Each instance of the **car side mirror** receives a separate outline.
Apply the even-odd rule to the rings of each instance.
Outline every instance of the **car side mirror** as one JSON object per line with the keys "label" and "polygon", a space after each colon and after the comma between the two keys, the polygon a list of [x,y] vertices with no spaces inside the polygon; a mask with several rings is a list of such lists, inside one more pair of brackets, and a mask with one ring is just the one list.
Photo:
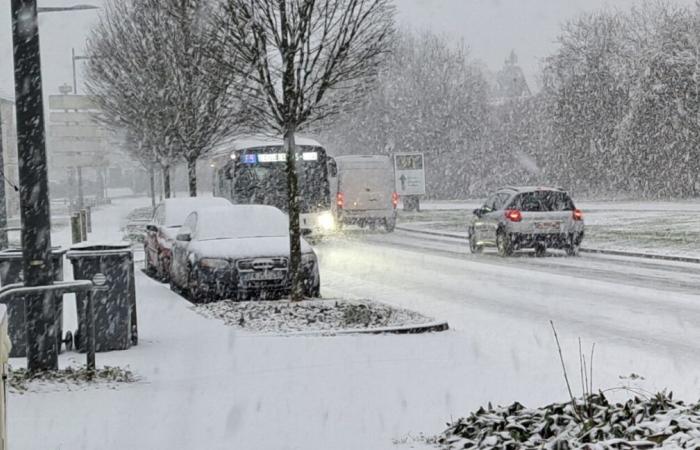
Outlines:
{"label": "car side mirror", "polygon": [[157,227],[153,224],[147,224],[146,226],[146,230],[150,232],[157,232]]}
{"label": "car side mirror", "polygon": [[182,241],[187,242],[191,241],[191,235],[192,234],[188,233],[177,234],[176,239],[178,241]]}
{"label": "car side mirror", "polygon": [[483,216],[484,210],[482,208],[478,208],[474,210],[473,213],[476,217],[480,217],[479,218]]}

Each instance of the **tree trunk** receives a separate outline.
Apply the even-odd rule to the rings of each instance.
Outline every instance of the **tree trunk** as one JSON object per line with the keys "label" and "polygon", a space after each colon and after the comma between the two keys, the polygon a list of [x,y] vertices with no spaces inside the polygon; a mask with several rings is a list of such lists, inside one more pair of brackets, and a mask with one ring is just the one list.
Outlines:
{"label": "tree trunk", "polygon": [[170,173],[170,166],[162,166],[162,172],[163,184],[164,196],[166,199],[171,197]]}
{"label": "tree trunk", "polygon": [[152,209],[155,214],[156,205],[156,201],[155,180],[155,169],[153,165],[151,165],[149,171],[149,183]]}
{"label": "tree trunk", "polygon": [[291,301],[295,302],[303,300],[304,293],[301,272],[301,233],[299,216],[300,214],[300,208],[298,192],[298,181],[296,167],[296,156],[295,135],[296,124],[289,124],[284,135],[284,142],[286,150],[286,159],[288,198],[289,227],[290,239],[290,251],[289,272],[291,276],[291,291],[290,293]]}
{"label": "tree trunk", "polygon": [[195,158],[187,161],[189,193],[190,197],[197,197],[197,159]]}

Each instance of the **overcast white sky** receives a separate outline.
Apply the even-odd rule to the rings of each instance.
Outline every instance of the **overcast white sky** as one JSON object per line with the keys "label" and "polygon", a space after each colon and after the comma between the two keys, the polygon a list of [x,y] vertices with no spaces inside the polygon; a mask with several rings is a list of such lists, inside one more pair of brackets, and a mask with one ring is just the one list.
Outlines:
{"label": "overcast white sky", "polygon": [[[521,65],[530,81],[535,79],[539,66],[539,59],[555,49],[555,41],[561,22],[582,12],[605,8],[625,9],[644,0],[396,0],[399,12],[398,19],[401,25],[417,29],[429,29],[457,39],[462,38],[470,48],[473,56],[485,62],[490,69],[498,70],[512,48],[518,53]],[[80,53],[83,49],[88,30],[97,17],[98,11],[42,14],[40,23],[44,88],[47,93],[57,93],[58,86],[64,83],[71,83],[71,48],[75,47]],[[10,0],[0,0],[0,92],[12,92],[10,9]],[[103,0],[39,0],[41,6],[52,6],[91,3],[99,6]],[[692,4],[695,0],[674,0],[680,4]]]}

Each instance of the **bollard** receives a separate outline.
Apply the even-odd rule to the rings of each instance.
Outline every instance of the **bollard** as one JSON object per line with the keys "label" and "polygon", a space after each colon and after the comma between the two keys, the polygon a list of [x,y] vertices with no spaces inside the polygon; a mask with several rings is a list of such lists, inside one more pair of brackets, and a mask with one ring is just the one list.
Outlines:
{"label": "bollard", "polygon": [[89,206],[86,208],[87,214],[87,218],[86,222],[87,232],[90,233],[92,232],[92,220],[91,216],[92,208],[93,207]]}
{"label": "bollard", "polygon": [[81,209],[80,212],[80,219],[81,231],[82,241],[87,241],[88,239],[87,218],[87,213],[86,209]]}
{"label": "bollard", "polygon": [[96,347],[95,342],[95,326],[94,303],[93,292],[89,292],[87,295],[86,316],[86,330],[87,334],[86,339],[86,347],[87,369],[93,371],[96,369],[95,356]]}
{"label": "bollard", "polygon": [[71,225],[71,229],[72,243],[74,244],[78,243],[82,241],[82,234],[80,222],[80,218],[79,214],[73,214],[70,219]]}

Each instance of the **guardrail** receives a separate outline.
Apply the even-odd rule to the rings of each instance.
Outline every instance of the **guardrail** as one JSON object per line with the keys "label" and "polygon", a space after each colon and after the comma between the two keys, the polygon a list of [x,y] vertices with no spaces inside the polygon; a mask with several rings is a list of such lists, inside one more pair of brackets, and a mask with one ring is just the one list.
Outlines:
{"label": "guardrail", "polygon": [[[627,257],[635,258],[687,263],[700,264],[700,258],[688,257],[684,256],[666,255],[647,253],[618,250],[587,248],[581,248],[580,252],[585,253]],[[433,236],[444,237],[468,241],[467,235],[447,232],[441,232],[429,230],[421,230],[397,225],[396,230],[415,234]]]}
{"label": "guardrail", "polygon": [[[0,301],[17,296],[29,294],[44,293],[51,293],[61,295],[72,293],[86,292],[90,292],[99,286],[91,280],[77,280],[73,281],[66,281],[56,282],[52,285],[34,286],[26,286],[20,283],[11,284],[0,288]],[[86,363],[88,370],[95,370],[96,365],[95,356],[95,334],[94,303],[92,295],[87,295],[86,316],[86,359]]]}

